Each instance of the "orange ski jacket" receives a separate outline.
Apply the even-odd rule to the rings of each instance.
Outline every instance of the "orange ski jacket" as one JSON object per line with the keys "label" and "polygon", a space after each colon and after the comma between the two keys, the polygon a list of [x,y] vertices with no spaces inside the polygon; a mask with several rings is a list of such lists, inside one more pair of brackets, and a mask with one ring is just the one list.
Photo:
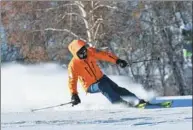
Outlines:
{"label": "orange ski jacket", "polygon": [[103,74],[101,70],[97,64],[97,60],[101,60],[110,62],[115,64],[118,58],[118,57],[109,52],[103,51],[99,51],[96,49],[92,47],[87,47],[87,58],[85,59],[79,59],[76,53],[84,46],[87,44],[84,41],[80,40],[74,40],[69,44],[68,48],[71,53],[72,53],[73,57],[70,62],[68,66],[68,86],[71,94],[77,94],[77,81],[79,80],[85,91],[87,92],[88,87],[94,83],[96,83],[101,77],[102,79]]}

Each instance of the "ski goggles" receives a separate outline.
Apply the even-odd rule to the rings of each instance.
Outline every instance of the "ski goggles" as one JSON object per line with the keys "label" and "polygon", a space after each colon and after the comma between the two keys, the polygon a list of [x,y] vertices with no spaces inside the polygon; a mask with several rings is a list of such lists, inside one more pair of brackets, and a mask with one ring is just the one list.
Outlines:
{"label": "ski goggles", "polygon": [[77,52],[77,56],[81,59],[83,59],[87,58],[87,48],[85,46],[83,47]]}

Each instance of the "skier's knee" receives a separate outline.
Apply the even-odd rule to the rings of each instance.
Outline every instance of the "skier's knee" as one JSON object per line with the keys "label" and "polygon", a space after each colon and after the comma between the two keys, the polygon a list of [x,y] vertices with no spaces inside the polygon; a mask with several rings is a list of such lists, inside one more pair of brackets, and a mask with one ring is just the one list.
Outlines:
{"label": "skier's knee", "polygon": [[105,87],[107,87],[107,86],[99,84],[98,87],[101,92],[104,92],[105,91]]}

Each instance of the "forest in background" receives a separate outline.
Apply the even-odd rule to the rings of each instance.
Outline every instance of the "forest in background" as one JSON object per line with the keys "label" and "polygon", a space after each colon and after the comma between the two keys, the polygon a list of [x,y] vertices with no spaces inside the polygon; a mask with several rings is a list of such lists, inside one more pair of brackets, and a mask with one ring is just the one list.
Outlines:
{"label": "forest in background", "polygon": [[[147,89],[154,89],[162,95],[187,95],[192,94],[192,9],[193,1],[116,1],[0,1],[1,15],[0,29],[1,35],[1,63],[14,61],[27,64],[36,64],[42,62],[54,62],[67,65],[72,57],[67,48],[68,44],[74,39],[81,39],[85,41],[90,45],[100,49],[104,49],[112,52],[121,58],[126,60],[132,65],[124,69],[106,62],[99,62],[100,66],[106,74],[117,75],[125,75],[132,79],[136,82],[142,84]],[[151,59],[159,59],[155,60],[145,61]],[[136,61],[143,61],[141,62],[133,63]]]}

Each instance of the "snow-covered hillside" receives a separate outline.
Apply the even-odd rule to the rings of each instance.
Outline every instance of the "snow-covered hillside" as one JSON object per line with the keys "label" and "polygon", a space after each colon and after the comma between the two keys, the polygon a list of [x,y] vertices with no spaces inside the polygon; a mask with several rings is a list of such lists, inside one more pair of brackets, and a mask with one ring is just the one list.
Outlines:
{"label": "snow-covered hillside", "polygon": [[[115,130],[113,129],[122,130],[126,130],[130,129],[135,130],[169,130],[173,129],[178,130],[184,129],[188,130],[192,129],[192,96],[178,97],[159,97],[158,100],[163,100],[172,99],[176,101],[174,107],[175,108],[157,109],[141,109],[125,108],[121,106],[111,105],[107,100],[107,99],[100,94],[92,94],[94,95],[86,94],[79,86],[79,94],[82,102],[79,106],[72,107],[69,105],[41,111],[33,112],[35,113],[30,112],[30,109],[35,108],[40,108],[42,107],[56,105],[70,101],[70,97],[67,86],[67,71],[56,64],[46,64],[26,66],[12,63],[13,64],[4,64],[1,68],[1,123],[2,129],[11,130],[77,130],[88,129],[86,130],[96,129]],[[134,92],[139,96],[146,99],[151,99],[157,95],[154,91],[147,92],[138,84],[133,83],[126,77],[110,76],[113,80],[121,86],[129,89]]]}

